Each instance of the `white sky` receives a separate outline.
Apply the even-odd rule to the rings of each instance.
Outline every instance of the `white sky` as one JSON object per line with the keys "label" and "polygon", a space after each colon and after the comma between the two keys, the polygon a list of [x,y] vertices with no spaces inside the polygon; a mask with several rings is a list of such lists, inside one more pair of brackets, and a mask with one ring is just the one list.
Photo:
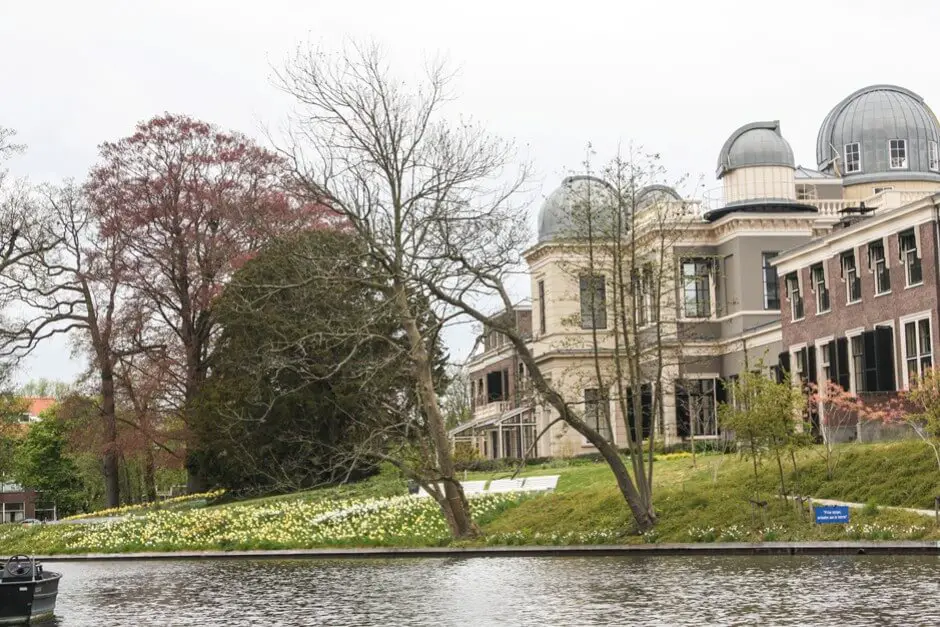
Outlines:
{"label": "white sky", "polygon": [[[13,172],[38,182],[82,177],[96,157],[96,144],[128,135],[136,122],[164,111],[184,113],[260,137],[263,124],[278,125],[290,104],[269,83],[271,63],[280,63],[298,42],[312,40],[337,45],[344,36],[375,38],[386,45],[402,75],[418,71],[423,56],[443,52],[461,68],[459,110],[483,121],[494,133],[516,139],[535,160],[545,194],[583,159],[586,143],[592,141],[602,160],[621,142],[635,141],[661,154],[672,175],[705,176],[706,187],[714,186],[714,166],[723,141],[735,128],[750,121],[779,119],[800,164],[814,167],[815,134],[824,116],[843,96],[867,84],[888,82],[906,86],[940,108],[936,24],[940,22],[940,2],[826,1],[609,1],[583,0],[567,3],[514,0],[461,2],[386,1],[192,0],[188,1],[6,0],[0,3],[0,125],[17,129],[30,151],[11,165]],[[43,347],[19,378],[71,378],[81,366],[69,358],[65,341]],[[463,355],[472,343],[469,329],[450,335],[455,355]]]}

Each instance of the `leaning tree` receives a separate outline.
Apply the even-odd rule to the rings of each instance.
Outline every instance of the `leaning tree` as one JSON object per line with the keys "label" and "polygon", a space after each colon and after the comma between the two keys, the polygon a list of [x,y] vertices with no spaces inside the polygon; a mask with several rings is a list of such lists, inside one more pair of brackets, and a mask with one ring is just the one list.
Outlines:
{"label": "leaning tree", "polygon": [[378,46],[356,45],[337,55],[303,47],[277,75],[279,85],[297,100],[298,110],[292,121],[289,145],[283,150],[293,163],[297,185],[310,199],[327,204],[345,218],[367,247],[371,259],[384,270],[389,280],[380,286],[394,304],[411,342],[411,358],[419,379],[418,394],[427,417],[423,437],[436,456],[432,474],[443,484],[443,490],[432,490],[457,537],[474,533],[465,497],[456,477],[440,399],[433,387],[428,348],[431,336],[421,332],[413,304],[420,295],[435,308],[440,321],[466,315],[504,334],[518,351],[536,390],[562,420],[593,444],[609,465],[641,531],[655,522],[618,450],[540,370],[526,338],[513,322],[492,319],[493,303],[509,311],[515,304],[506,285],[522,270],[522,253],[530,238],[523,201],[529,166],[518,161],[514,145],[492,136],[472,121],[446,118],[453,76],[442,63],[430,64],[424,82],[410,84],[392,75]]}

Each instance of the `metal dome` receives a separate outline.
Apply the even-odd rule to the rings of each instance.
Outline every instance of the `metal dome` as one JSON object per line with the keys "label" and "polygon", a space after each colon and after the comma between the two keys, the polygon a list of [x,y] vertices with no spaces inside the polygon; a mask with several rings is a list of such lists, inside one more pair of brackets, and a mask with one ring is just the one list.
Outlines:
{"label": "metal dome", "polygon": [[[904,88],[892,85],[872,85],[852,93],[831,110],[822,123],[817,138],[817,163],[821,171],[832,173],[835,159],[839,158],[839,170],[847,184],[894,180],[940,180],[940,168],[936,162],[931,169],[929,150],[931,142],[940,142],[940,126],[935,115],[918,94]],[[906,163],[904,168],[891,168],[889,161],[889,140],[906,140]],[[859,143],[859,171],[846,172],[846,145]]]}
{"label": "metal dome", "polygon": [[755,166],[780,166],[795,168],[795,162],[792,149],[781,133],[779,121],[761,121],[744,125],[732,133],[723,145],[719,156],[716,176],[720,179],[729,172],[737,168]]}
{"label": "metal dome", "polygon": [[613,206],[613,191],[609,184],[598,178],[587,175],[565,177],[560,186],[549,195],[540,209],[538,219],[538,241],[543,242],[555,239],[577,237],[586,232],[586,220],[575,215],[586,213],[588,207],[596,208],[593,215],[607,211]]}

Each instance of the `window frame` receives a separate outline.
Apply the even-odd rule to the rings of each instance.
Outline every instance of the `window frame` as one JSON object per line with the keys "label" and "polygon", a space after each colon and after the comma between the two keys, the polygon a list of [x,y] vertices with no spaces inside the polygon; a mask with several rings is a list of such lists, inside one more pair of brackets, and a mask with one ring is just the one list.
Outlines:
{"label": "window frame", "polygon": [[[861,172],[862,164],[860,146],[860,142],[853,142],[844,144],[844,173],[847,174]],[[855,161],[854,159],[855,169],[850,168],[850,163],[849,158],[850,148],[854,148]]]}
{"label": "window frame", "polygon": [[938,142],[934,140],[928,140],[928,170],[936,172],[940,172],[940,146],[938,146]]}
{"label": "window frame", "polygon": [[[871,241],[868,245],[868,251],[870,268],[874,275],[875,296],[891,293],[890,268],[888,261],[888,250],[884,239]],[[887,283],[886,289],[882,289],[882,276],[886,277]],[[880,251],[881,255],[879,259],[874,256],[874,251]],[[883,264],[883,271],[879,271],[878,267],[879,263]]]}
{"label": "window frame", "polygon": [[[607,323],[606,274],[580,274],[579,279],[579,299],[582,330],[607,330]],[[590,313],[590,321],[586,320],[585,310],[591,310],[593,304],[593,309]],[[585,293],[593,296],[585,303]],[[600,292],[600,303],[595,299]],[[587,288],[584,287],[587,280]],[[597,321],[599,316],[601,320]]]}
{"label": "window frame", "polygon": [[[595,429],[601,436],[606,438],[612,444],[616,444],[616,440],[615,433],[616,429],[611,419],[610,394],[601,394],[600,388],[584,388],[582,394],[584,406],[584,418],[586,423],[591,427],[592,423],[588,411],[589,402],[593,404],[595,408],[603,408],[603,416],[605,420],[605,424],[604,431],[600,427],[600,416],[592,414],[594,420],[593,425]],[[593,392],[595,396],[592,402],[588,400],[589,392]],[[585,445],[591,445],[590,441],[583,437],[583,441]],[[605,431],[609,432],[609,435],[605,435]]]}
{"label": "window frame", "polygon": [[[687,319],[701,320],[711,318],[713,310],[712,302],[714,295],[714,290],[712,285],[713,275],[713,264],[710,259],[703,257],[688,257],[680,260],[681,294],[682,318]],[[694,311],[690,311],[689,302],[690,287],[692,287],[694,295]],[[686,274],[686,265],[693,265],[693,274]],[[703,292],[705,296],[703,303],[700,299]],[[700,273],[702,268],[705,273]]]}
{"label": "window frame", "polygon": [[[795,271],[787,275],[785,279],[786,283],[787,298],[790,303],[791,315],[791,321],[799,321],[805,319],[805,305],[802,293],[800,277],[799,271]],[[798,317],[795,309],[799,303],[800,314]],[[796,295],[796,300],[793,296]]]}
{"label": "window frame", "polygon": [[[934,333],[932,312],[928,310],[899,318],[899,324],[902,341],[901,342],[902,373],[904,389],[909,390],[911,385],[910,378],[910,366],[913,361],[918,377],[922,377],[925,371],[934,367],[933,340]],[[909,352],[907,331],[909,325],[913,325],[915,348],[916,354],[912,356]],[[922,325],[925,321],[927,325],[927,346],[925,351],[923,346]],[[924,365],[925,359],[930,361],[928,365]]]}
{"label": "window frame", "polygon": [[547,334],[546,308],[545,299],[545,283],[544,279],[539,279],[537,282],[537,286],[539,302],[539,330],[542,335]]}
{"label": "window frame", "polygon": [[817,315],[829,312],[831,309],[831,300],[827,283],[825,262],[820,262],[810,266],[810,275],[816,303],[816,313]]}
{"label": "window frame", "polygon": [[[720,427],[718,420],[717,388],[719,384],[719,377],[713,376],[701,375],[694,378],[683,378],[682,385],[685,396],[686,409],[689,417],[689,427],[692,437],[715,438],[720,435]],[[695,427],[698,423],[693,411],[693,396],[697,399],[708,399],[711,415],[707,422],[708,426],[714,427],[712,433],[697,432]],[[710,386],[710,390],[706,390],[706,381]],[[692,387],[696,387],[693,395]]]}
{"label": "window frame", "polygon": [[[856,395],[865,391],[862,389],[865,385],[859,386],[859,383],[864,383],[864,343],[862,339],[862,335],[865,330],[863,326],[858,328],[846,331],[845,336],[848,342],[849,380],[849,391]],[[858,354],[854,352],[856,341],[859,343],[860,351]],[[856,366],[856,358],[860,359],[860,368]]]}
{"label": "window frame", "polygon": [[[779,254],[779,252],[767,251],[762,253],[762,265],[764,297],[764,311],[779,311],[781,308],[779,286],[779,276],[775,267],[768,263]],[[773,290],[770,289],[769,272],[773,272]],[[775,301],[776,307],[771,306]]]}
{"label": "window frame", "polygon": [[[888,139],[888,161],[889,169],[894,170],[904,170],[909,169],[909,159],[907,155],[907,139]],[[899,156],[897,157],[899,165],[895,165],[895,151]]]}
{"label": "window frame", "polygon": [[[923,268],[918,247],[917,226],[898,233],[899,256],[903,265],[905,266],[905,286],[910,288],[924,284]],[[912,269],[916,267],[921,276],[917,282],[912,281]],[[905,246],[910,243],[910,247]]]}
{"label": "window frame", "polygon": [[[862,294],[861,279],[859,271],[856,250],[852,250],[843,252],[840,261],[842,268],[843,278],[846,285],[846,291],[845,296],[847,305],[857,303],[862,300]],[[857,287],[857,297],[853,299],[853,286]],[[851,269],[847,266],[846,261],[851,259]],[[850,275],[850,271],[854,278]]]}

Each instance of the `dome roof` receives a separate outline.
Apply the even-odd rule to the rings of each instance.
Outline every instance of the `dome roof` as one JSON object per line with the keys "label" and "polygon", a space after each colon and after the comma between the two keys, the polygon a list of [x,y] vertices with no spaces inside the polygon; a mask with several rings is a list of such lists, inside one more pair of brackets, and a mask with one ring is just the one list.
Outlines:
{"label": "dome roof", "polygon": [[[833,160],[840,156],[839,169],[847,184],[889,180],[940,180],[940,167],[929,168],[929,142],[940,142],[940,126],[934,114],[919,95],[901,87],[890,85],[873,85],[856,91],[844,99],[831,110],[822,123],[817,138],[817,161],[819,169],[826,172],[833,172]],[[891,168],[889,161],[889,142],[893,139],[906,140],[906,163],[904,168]],[[859,170],[847,173],[845,163],[845,145],[859,143]]]}
{"label": "dome roof", "polygon": [[596,203],[607,203],[608,208],[613,206],[613,191],[609,184],[598,178],[587,175],[565,177],[560,186],[549,195],[540,209],[538,219],[538,241],[543,242],[551,239],[577,237],[580,231],[586,231],[584,218],[575,218],[576,213],[584,214],[589,202],[599,207]]}
{"label": "dome roof", "polygon": [[636,201],[636,205],[638,210],[646,208],[654,203],[673,202],[682,202],[682,197],[672,188],[666,185],[654,184],[641,188],[637,194]]}
{"label": "dome roof", "polygon": [[780,166],[795,168],[795,162],[792,149],[781,133],[779,121],[762,121],[744,125],[732,133],[723,146],[719,156],[717,168],[717,178],[721,179],[727,173],[737,168],[753,166]]}

